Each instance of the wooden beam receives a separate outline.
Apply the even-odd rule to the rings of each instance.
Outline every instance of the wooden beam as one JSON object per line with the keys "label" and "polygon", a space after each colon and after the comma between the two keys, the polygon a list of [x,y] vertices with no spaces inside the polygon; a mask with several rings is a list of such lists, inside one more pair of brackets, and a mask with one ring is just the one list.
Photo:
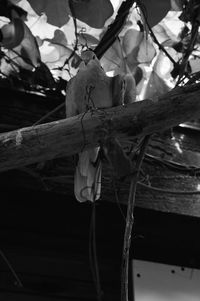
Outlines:
{"label": "wooden beam", "polygon": [[104,110],[101,109],[87,112],[74,117],[36,126],[28,127],[13,131],[0,134],[0,171],[3,171],[16,168],[38,162],[49,160],[58,157],[68,156],[77,153],[86,148],[98,145],[104,139],[105,135],[115,135],[120,138],[136,137],[159,132],[183,122],[199,117],[200,111],[200,84],[197,84],[176,89],[166,94],[157,101],[147,100],[131,104],[127,106],[121,106]]}

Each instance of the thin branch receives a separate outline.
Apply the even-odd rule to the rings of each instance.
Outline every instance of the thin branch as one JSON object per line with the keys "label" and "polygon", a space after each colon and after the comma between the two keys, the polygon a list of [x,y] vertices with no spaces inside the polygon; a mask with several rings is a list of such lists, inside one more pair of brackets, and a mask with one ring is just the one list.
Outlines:
{"label": "thin branch", "polygon": [[119,34],[123,28],[125,24],[127,18],[129,14],[129,12],[131,8],[135,2],[135,0],[125,0],[127,1],[123,1],[119,9],[116,17],[114,21],[108,28],[104,35],[97,46],[94,50],[95,53],[99,59],[103,56],[105,52],[109,49],[118,37]]}
{"label": "thin branch", "polygon": [[179,85],[182,79],[182,78],[187,71],[186,69],[188,64],[189,58],[191,54],[194,49],[195,44],[198,36],[199,24],[198,22],[195,22],[195,24],[192,24],[191,35],[190,42],[189,40],[188,46],[183,56],[182,61],[179,67],[179,76],[177,82],[177,86]]}
{"label": "thin branch", "polygon": [[152,38],[155,43],[164,54],[165,52],[165,54],[174,65],[175,67],[177,64],[175,60],[174,60],[166,50],[163,45],[160,44],[153,31],[151,28],[150,24],[149,24],[147,16],[145,10],[144,5],[138,0],[137,1],[138,6],[139,4],[139,8],[140,8],[144,18],[146,24],[148,28],[150,34]]}
{"label": "thin branch", "polygon": [[72,52],[68,58],[67,58],[62,67],[58,68],[62,70],[64,67],[64,66],[68,64],[71,59],[72,59],[76,52],[78,47],[78,35],[77,22],[75,13],[73,5],[73,1],[69,0],[69,7],[71,11],[73,19],[74,24],[75,38],[75,44]]}
{"label": "thin branch", "polygon": [[136,164],[136,172],[131,181],[128,200],[127,214],[126,219],[126,224],[124,237],[124,241],[122,259],[122,264],[121,285],[121,301],[128,301],[128,281],[129,261],[129,254],[131,242],[131,238],[133,225],[134,221],[134,214],[135,198],[137,186],[137,182],[139,177],[140,171],[145,154],[148,144],[150,137],[149,135],[148,135],[144,137],[144,138]]}

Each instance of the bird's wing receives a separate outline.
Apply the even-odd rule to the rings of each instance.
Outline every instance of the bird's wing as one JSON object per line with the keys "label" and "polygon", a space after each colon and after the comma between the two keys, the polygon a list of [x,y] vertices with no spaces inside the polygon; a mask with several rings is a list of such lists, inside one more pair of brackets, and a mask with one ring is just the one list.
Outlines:
{"label": "bird's wing", "polygon": [[[76,76],[69,81],[66,92],[66,116],[68,117],[76,115],[91,109],[108,108],[130,102],[134,97],[135,89],[131,90],[133,87],[133,82],[127,80],[125,75],[117,75],[113,77],[108,77],[102,68],[100,62],[92,51],[86,51],[82,53],[82,61],[79,67],[79,70]],[[101,163],[98,156],[99,151],[99,147],[89,150],[85,150],[79,154],[79,160],[76,169],[74,183],[75,197],[81,202],[88,200],[93,201],[97,200],[100,196],[101,186]],[[117,160],[111,160],[113,164],[119,164],[118,159],[121,160],[123,156],[121,150],[117,149],[118,151],[113,152],[114,145],[120,145],[113,143],[112,146],[112,151],[107,151],[108,155],[117,154],[113,157]]]}
{"label": "bird's wing", "polygon": [[[91,50],[82,54],[82,61],[79,67],[79,71],[75,77],[68,82],[66,93],[66,116],[68,117],[73,116],[91,109],[106,108],[112,106],[112,79],[107,76],[101,66],[99,61]],[[99,199],[101,190],[101,162],[98,155],[99,151],[99,147],[83,151],[79,154],[79,158],[75,173],[74,182],[74,189],[75,195],[78,201],[83,202],[88,200],[92,202]]]}

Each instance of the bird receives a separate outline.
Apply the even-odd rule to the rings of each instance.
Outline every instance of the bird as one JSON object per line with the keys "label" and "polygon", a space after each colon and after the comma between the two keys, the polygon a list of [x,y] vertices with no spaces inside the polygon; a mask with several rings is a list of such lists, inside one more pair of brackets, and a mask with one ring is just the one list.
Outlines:
{"label": "bird", "polygon": [[[103,109],[126,104],[135,100],[136,95],[136,91],[134,78],[131,79],[125,75],[118,74],[113,77],[107,76],[98,59],[94,52],[89,49],[81,52],[81,62],[79,65],[79,69],[76,75],[68,81],[66,92],[66,118],[68,118],[80,114],[89,110]],[[100,147],[92,147],[94,148],[84,150],[79,153],[74,178],[74,193],[76,198],[79,202],[83,202],[87,201],[94,202],[100,198],[101,194],[101,185],[102,163],[99,155]]]}

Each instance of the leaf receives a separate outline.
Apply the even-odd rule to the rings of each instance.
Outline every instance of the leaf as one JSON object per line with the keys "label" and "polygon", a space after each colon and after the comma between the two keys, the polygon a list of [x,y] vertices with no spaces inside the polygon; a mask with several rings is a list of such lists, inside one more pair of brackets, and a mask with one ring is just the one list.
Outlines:
{"label": "leaf", "polygon": [[[53,44],[48,43],[48,41],[44,41],[40,49],[42,60],[42,61],[46,63],[55,64],[56,62],[60,62],[62,65],[61,59],[64,55],[65,58],[71,54],[72,50],[66,47],[61,45]],[[52,69],[54,67],[56,67],[52,65]]]}
{"label": "leaf", "polygon": [[44,12],[47,16],[47,22],[51,24],[60,27],[67,23],[69,19],[69,8],[66,0],[28,0],[28,1],[35,12],[39,15],[43,14]]}
{"label": "leaf", "polygon": [[12,49],[18,46],[22,41],[25,33],[23,23],[20,19],[14,19],[13,22],[11,22],[5,25],[1,28],[2,40],[1,42],[2,46],[3,46],[8,49]]}
{"label": "leaf", "polygon": [[132,74],[133,73],[135,72],[138,65],[138,64],[143,63],[149,64],[152,60],[156,54],[156,51],[151,40],[146,38],[146,36],[144,33],[136,31],[137,30],[132,30],[128,32],[128,37],[124,36],[128,40],[129,37],[130,44],[129,45],[126,41],[124,44],[124,48],[125,48],[124,52],[129,52],[131,48],[131,41],[133,41],[132,50],[127,56],[126,59],[127,64]]}
{"label": "leaf", "polygon": [[51,88],[55,87],[55,82],[51,72],[50,72],[49,68],[45,64],[41,62],[41,63],[35,70],[33,74],[34,84],[38,84],[44,87]]}
{"label": "leaf", "polygon": [[189,62],[190,62],[190,66],[192,70],[192,73],[199,72],[200,70],[200,57],[193,57],[195,58],[191,58]]}
{"label": "leaf", "polygon": [[30,30],[24,22],[20,19],[13,19],[13,21],[6,25],[1,28],[3,37],[1,44],[4,48],[10,49],[10,55],[11,59],[17,63],[21,67],[29,70],[34,68],[39,65],[41,60],[40,55],[39,49],[35,38],[32,34]]}
{"label": "leaf", "polygon": [[15,17],[19,17],[23,19],[25,19],[27,15],[27,12],[20,7],[12,3],[11,2],[13,1],[5,0],[1,0],[0,3],[0,15],[9,18],[11,20]]}
{"label": "leaf", "polygon": [[80,45],[90,47],[88,48],[93,48],[98,45],[99,41],[97,38],[90,34],[86,33],[83,32],[83,33],[78,34],[78,40]]}
{"label": "leaf", "polygon": [[132,51],[134,49],[139,46],[141,42],[143,39],[143,33],[135,29],[131,28],[132,29],[128,29],[124,35],[123,39],[122,44],[123,49],[126,55],[130,54]]}
{"label": "leaf", "polygon": [[63,31],[62,31],[58,29],[57,28],[54,32],[54,37],[51,39],[45,39],[43,40],[48,41],[52,43],[52,44],[56,44],[61,46],[68,47],[68,42],[66,38],[66,36]]}
{"label": "leaf", "polygon": [[138,62],[141,63],[150,63],[156,54],[156,51],[153,44],[150,39],[146,39],[145,36],[140,44],[138,53],[137,58]]}
{"label": "leaf", "polygon": [[183,8],[183,2],[180,0],[171,0],[171,10],[176,11],[181,11]]}
{"label": "leaf", "polygon": [[[173,87],[175,83],[174,84],[174,79],[172,76],[176,69],[174,65],[170,59],[162,52],[160,52],[157,57],[153,67],[153,69],[159,77],[163,79],[169,86]],[[178,62],[182,56],[182,55],[172,48],[170,47],[166,47],[166,50],[172,59],[176,62]]]}
{"label": "leaf", "polygon": [[[97,28],[101,28],[104,26],[105,22],[113,13],[113,9],[112,5],[109,0],[98,0],[100,1],[92,0],[71,0],[71,4],[73,9],[73,12],[76,18],[92,27]],[[69,15],[73,15],[69,7],[69,1],[65,0],[28,0],[28,1],[37,14],[40,15],[43,13],[47,14],[48,23],[60,27],[68,23],[69,19]]]}
{"label": "leaf", "polygon": [[167,15],[160,23],[160,24],[163,28],[171,40],[175,41],[179,41],[180,39],[180,35],[185,25],[179,18],[180,13],[175,11],[170,11]]}
{"label": "leaf", "polygon": [[166,31],[162,23],[159,24],[158,23],[155,27],[154,25],[153,32],[155,35],[159,43],[161,44],[169,40],[169,36]]}
{"label": "leaf", "polygon": [[72,5],[74,10],[75,16],[76,17],[81,21],[87,24],[92,27],[97,28],[102,28],[109,17],[111,17],[114,12],[113,7],[109,0],[77,0],[72,0]]}
{"label": "leaf", "polygon": [[[166,80],[171,78],[171,71],[173,70],[174,66],[172,62],[170,60],[163,52],[160,52],[158,55],[158,56],[154,65],[153,69],[157,74],[160,78],[165,78]],[[172,56],[173,51],[175,54],[175,50],[171,49],[167,49],[167,52]]]}
{"label": "leaf", "polygon": [[150,98],[156,100],[157,100],[158,97],[167,92],[171,89],[165,82],[165,81],[156,74],[156,72],[152,71],[147,84],[144,95],[144,99]]}
{"label": "leaf", "polygon": [[[169,0],[141,0],[141,2],[144,8],[145,17],[146,17],[151,28],[152,27],[154,26],[162,20],[171,8],[171,1]],[[145,21],[144,22],[145,24]]]}
{"label": "leaf", "polygon": [[112,74],[124,73],[125,69],[125,63],[122,51],[122,48],[120,44],[119,40],[116,40],[110,48],[106,51],[104,55],[101,59],[101,64],[105,72],[113,71],[114,73]]}

